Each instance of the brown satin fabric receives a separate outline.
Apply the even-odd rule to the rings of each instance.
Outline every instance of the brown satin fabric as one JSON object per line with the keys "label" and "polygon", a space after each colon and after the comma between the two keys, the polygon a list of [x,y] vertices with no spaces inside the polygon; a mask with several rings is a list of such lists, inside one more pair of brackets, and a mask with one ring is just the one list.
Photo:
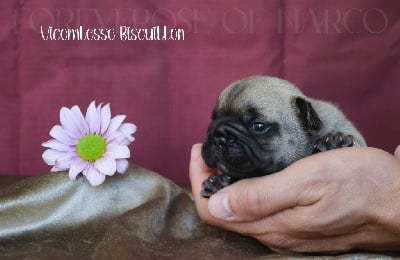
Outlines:
{"label": "brown satin fabric", "polygon": [[[191,194],[168,180],[154,173],[132,165],[124,175],[118,175],[108,178],[104,184],[98,187],[92,187],[82,177],[74,182],[69,180],[65,173],[55,173],[13,181],[1,176],[0,181],[4,179],[7,183],[0,185],[0,259],[20,259],[26,257],[30,259],[202,259],[268,259],[273,258],[294,259],[300,257],[292,254],[282,255],[273,252],[253,239],[212,227],[201,222],[196,214]],[[350,254],[335,257],[341,259],[360,257],[376,257],[385,255]],[[321,255],[311,257],[320,259]]]}

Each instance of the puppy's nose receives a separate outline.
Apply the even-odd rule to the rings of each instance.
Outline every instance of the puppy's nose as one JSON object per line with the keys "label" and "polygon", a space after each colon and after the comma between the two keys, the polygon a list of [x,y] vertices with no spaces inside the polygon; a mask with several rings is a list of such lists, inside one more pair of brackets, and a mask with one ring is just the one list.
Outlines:
{"label": "puppy's nose", "polygon": [[220,137],[215,137],[215,144],[219,146],[224,146],[227,142],[226,138],[222,136],[218,136]]}
{"label": "puppy's nose", "polygon": [[229,131],[229,128],[224,125],[218,126],[214,133],[214,141],[217,146],[221,147],[229,145],[232,145],[235,141],[235,139]]}

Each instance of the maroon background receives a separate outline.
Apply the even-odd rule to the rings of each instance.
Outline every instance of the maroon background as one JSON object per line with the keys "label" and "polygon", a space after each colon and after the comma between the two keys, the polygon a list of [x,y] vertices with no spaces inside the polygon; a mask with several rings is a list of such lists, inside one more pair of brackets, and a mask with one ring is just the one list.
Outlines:
{"label": "maroon background", "polygon": [[[0,174],[34,175],[49,171],[50,167],[44,164],[40,156],[44,150],[40,144],[50,138],[48,133],[52,126],[59,122],[59,109],[63,106],[71,107],[77,103],[84,111],[92,100],[111,104],[112,114],[127,114],[127,120],[138,125],[136,140],[131,146],[132,162],[160,173],[180,183],[188,183],[187,171],[191,144],[203,141],[213,105],[219,92],[232,81],[250,75],[258,74],[278,76],[296,83],[307,95],[336,102],[362,131],[370,145],[392,152],[399,141],[400,124],[397,115],[399,110],[400,48],[400,5],[398,0],[297,1],[293,0],[217,1],[172,0],[162,1],[130,1],[116,0],[106,3],[95,0],[87,1],[16,0],[0,2],[0,119]],[[43,41],[39,32],[39,26],[74,27],[81,25],[87,28],[116,27],[123,25],[142,27],[161,25],[185,29],[185,41],[121,41],[117,39],[109,42],[69,41]]]}

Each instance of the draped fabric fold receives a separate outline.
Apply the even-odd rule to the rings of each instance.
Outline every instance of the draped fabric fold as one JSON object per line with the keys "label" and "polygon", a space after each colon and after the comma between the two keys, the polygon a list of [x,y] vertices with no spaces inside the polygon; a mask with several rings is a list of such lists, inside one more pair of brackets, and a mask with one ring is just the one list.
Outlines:
{"label": "draped fabric fold", "polygon": [[[6,183],[2,182],[7,176],[0,176],[0,241],[0,259],[147,259],[278,259],[298,259],[299,255],[286,253],[282,254],[275,253],[251,238],[212,227],[202,222],[197,216],[192,198],[191,193],[157,174],[137,166],[131,165],[125,174],[108,177],[103,185],[93,187],[83,178],[79,178],[75,181],[69,181],[67,173],[51,173]],[[348,254],[337,256],[325,256],[324,259],[334,258],[345,259],[379,257],[390,258],[390,255],[362,254]],[[321,256],[314,255],[310,258],[321,259]]]}
{"label": "draped fabric fold", "polygon": [[32,259],[92,258],[97,259],[157,259],[161,258],[180,259],[188,259],[193,258],[204,259],[222,254],[228,257],[252,257],[269,253],[268,249],[253,240],[208,226],[200,221],[196,214],[191,194],[168,180],[152,172],[136,166],[131,166],[126,173],[108,178],[105,183],[97,187],[93,187],[83,178],[79,178],[75,181],[69,181],[67,173],[54,173],[28,178],[3,186],[0,192],[0,258],[20,259],[27,255]]}

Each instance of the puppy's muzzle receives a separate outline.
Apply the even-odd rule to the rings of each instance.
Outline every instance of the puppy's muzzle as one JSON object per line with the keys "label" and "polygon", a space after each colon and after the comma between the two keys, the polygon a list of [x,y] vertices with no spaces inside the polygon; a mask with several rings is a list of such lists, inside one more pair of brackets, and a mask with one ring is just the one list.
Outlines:
{"label": "puppy's muzzle", "polygon": [[242,170],[252,166],[252,159],[248,157],[252,154],[251,149],[249,146],[253,141],[249,137],[247,133],[247,129],[243,126],[234,121],[228,119],[215,122],[213,131],[211,131],[211,141],[213,142],[219,162],[230,168],[235,168],[236,171],[240,169]]}
{"label": "puppy's muzzle", "polygon": [[224,124],[219,124],[216,128],[214,132],[214,143],[219,149],[223,148],[227,146],[231,146],[236,142],[236,138],[234,137],[231,129],[233,128]]}

